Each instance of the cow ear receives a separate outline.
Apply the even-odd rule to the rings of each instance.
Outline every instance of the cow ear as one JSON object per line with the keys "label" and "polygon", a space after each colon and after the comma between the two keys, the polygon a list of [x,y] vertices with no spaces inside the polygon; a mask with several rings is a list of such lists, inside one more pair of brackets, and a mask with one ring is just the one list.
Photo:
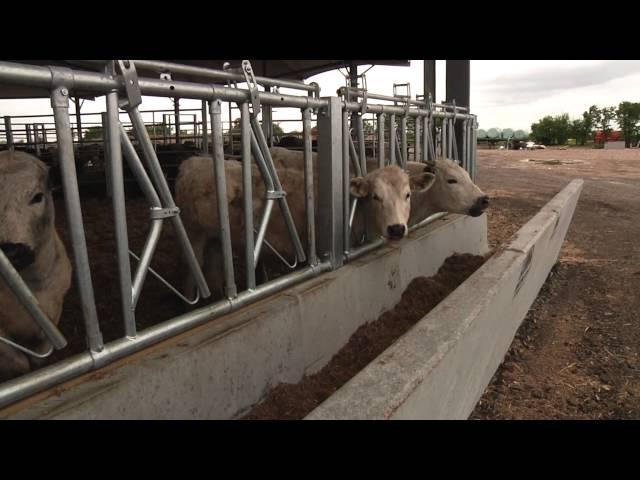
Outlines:
{"label": "cow ear", "polygon": [[368,182],[365,178],[361,177],[353,177],[350,182],[350,192],[352,196],[359,198],[363,198],[368,196],[369,192],[369,186]]}
{"label": "cow ear", "polygon": [[435,181],[436,177],[434,174],[425,172],[421,174],[415,175],[410,177],[410,184],[412,190],[416,190],[420,192],[424,192],[430,189],[433,185]]}
{"label": "cow ear", "polygon": [[423,171],[426,172],[434,174],[436,173],[435,166],[436,165],[428,164],[427,164],[424,169]]}

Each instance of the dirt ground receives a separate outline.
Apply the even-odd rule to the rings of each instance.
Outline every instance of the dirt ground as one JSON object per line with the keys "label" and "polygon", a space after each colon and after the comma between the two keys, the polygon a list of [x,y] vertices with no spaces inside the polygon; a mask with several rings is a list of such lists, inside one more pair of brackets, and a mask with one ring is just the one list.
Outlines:
{"label": "dirt ground", "polygon": [[493,247],[505,241],[558,191],[574,178],[584,178],[585,184],[557,264],[523,323],[502,365],[495,375],[472,415],[471,419],[640,419],[640,325],[638,314],[640,307],[640,246],[637,239],[640,234],[640,150],[569,149],[536,151],[479,151],[477,184],[492,197],[489,215],[489,243]]}

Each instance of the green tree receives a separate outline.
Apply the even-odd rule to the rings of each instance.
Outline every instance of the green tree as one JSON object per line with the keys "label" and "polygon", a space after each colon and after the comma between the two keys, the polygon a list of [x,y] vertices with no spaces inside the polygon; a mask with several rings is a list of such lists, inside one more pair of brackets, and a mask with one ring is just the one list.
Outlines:
{"label": "green tree", "polygon": [[625,142],[625,148],[630,148],[632,144],[637,142],[638,132],[639,134],[638,123],[640,120],[640,103],[626,102],[620,103],[616,111],[616,118],[622,132]]}
{"label": "green tree", "polygon": [[612,132],[612,128],[611,121],[616,118],[616,107],[607,107],[599,108],[594,105],[589,110],[592,114],[594,121],[594,126],[603,133],[603,138],[602,142],[604,142],[607,136]]}
{"label": "green tree", "polygon": [[549,145],[562,145],[566,144],[570,134],[572,126],[569,121],[569,117],[567,113],[553,117],[551,116],[545,116],[537,122],[531,125],[531,137],[538,143]]}
{"label": "green tree", "polygon": [[92,126],[84,130],[84,134],[83,139],[88,141],[89,140],[102,140],[103,138],[102,126]]}

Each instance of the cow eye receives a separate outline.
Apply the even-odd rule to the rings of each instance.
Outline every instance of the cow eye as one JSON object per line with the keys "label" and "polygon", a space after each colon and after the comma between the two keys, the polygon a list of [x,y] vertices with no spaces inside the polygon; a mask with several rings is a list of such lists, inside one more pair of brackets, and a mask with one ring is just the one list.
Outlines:
{"label": "cow eye", "polygon": [[382,201],[382,200],[377,194],[373,194],[373,199],[377,201]]}
{"label": "cow eye", "polygon": [[406,195],[406,199],[409,199],[411,197],[411,193],[409,191]]}
{"label": "cow eye", "polygon": [[44,194],[42,193],[37,193],[36,196],[35,194],[31,200],[30,204],[34,204],[42,202],[44,198]]}
{"label": "cow eye", "polygon": [[449,184],[453,184],[458,183],[456,179],[449,179],[448,182]]}

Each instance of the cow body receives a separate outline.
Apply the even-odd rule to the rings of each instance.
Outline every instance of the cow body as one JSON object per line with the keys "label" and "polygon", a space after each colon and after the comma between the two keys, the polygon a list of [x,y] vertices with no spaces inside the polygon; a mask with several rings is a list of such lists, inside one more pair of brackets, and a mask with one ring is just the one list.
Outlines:
{"label": "cow body", "polygon": [[[217,199],[213,171],[213,161],[211,157],[194,156],[182,162],[176,184],[176,204],[181,208],[182,218],[200,265],[208,264],[205,274],[211,289],[219,294],[222,290],[221,279],[222,252],[220,247]],[[410,207],[409,197],[412,185],[415,189],[429,188],[432,174],[417,175],[412,179],[398,167],[388,167],[370,174],[364,178],[352,179],[351,192],[365,205],[353,223],[362,231],[366,226],[373,235],[381,235],[393,240],[406,236]],[[231,238],[233,251],[241,258],[244,251],[244,221],[242,179],[242,163],[234,161],[224,161]],[[298,167],[288,168],[278,164],[276,168],[300,239],[306,245],[307,232],[304,171]],[[283,256],[293,261],[295,253],[284,219],[278,207],[274,206],[265,237],[266,241]],[[257,230],[266,203],[264,182],[256,166],[252,166],[253,223]],[[265,244],[262,249],[261,257],[268,257],[272,254]],[[191,294],[194,287],[189,275],[186,290]],[[314,182],[314,196],[317,205],[318,183]]]}

